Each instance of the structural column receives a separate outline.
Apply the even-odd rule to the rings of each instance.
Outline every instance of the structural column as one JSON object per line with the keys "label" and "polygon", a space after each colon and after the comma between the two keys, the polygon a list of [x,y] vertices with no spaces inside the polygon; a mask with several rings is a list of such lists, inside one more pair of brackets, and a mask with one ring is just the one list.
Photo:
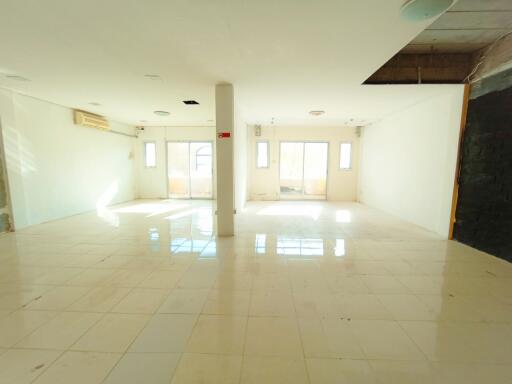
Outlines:
{"label": "structural column", "polygon": [[219,236],[234,236],[234,180],[233,145],[234,123],[234,97],[233,86],[230,84],[220,84],[216,86],[215,98],[216,106],[216,158],[217,170],[216,174],[217,182],[217,232]]}

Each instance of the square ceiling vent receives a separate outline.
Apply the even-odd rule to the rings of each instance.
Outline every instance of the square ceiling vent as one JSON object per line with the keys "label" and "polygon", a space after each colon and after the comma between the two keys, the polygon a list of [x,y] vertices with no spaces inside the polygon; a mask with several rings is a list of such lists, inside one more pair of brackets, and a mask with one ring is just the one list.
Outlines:
{"label": "square ceiling vent", "polygon": [[197,101],[193,100],[187,100],[183,101],[184,104],[189,105],[199,105],[199,103]]}

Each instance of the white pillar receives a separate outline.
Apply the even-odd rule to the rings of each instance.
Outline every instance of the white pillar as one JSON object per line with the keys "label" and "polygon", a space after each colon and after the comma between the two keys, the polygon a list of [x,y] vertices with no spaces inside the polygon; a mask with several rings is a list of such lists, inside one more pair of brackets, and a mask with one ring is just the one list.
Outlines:
{"label": "white pillar", "polygon": [[220,236],[234,236],[234,175],[233,152],[234,116],[234,97],[233,86],[230,84],[220,84],[216,86],[215,98],[216,106],[216,129],[217,137],[216,141],[217,187],[217,234]]}

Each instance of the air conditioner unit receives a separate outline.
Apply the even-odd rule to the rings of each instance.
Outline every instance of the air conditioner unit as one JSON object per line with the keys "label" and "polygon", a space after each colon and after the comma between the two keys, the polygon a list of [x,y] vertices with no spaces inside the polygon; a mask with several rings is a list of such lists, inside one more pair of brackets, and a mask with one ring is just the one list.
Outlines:
{"label": "air conditioner unit", "polygon": [[104,130],[110,130],[109,122],[105,117],[88,112],[80,110],[74,110],[74,123],[78,125]]}

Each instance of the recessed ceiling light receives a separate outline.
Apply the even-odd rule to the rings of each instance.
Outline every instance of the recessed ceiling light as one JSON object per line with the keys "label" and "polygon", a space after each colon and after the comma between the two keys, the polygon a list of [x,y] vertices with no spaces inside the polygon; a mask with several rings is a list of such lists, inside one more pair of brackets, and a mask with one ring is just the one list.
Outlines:
{"label": "recessed ceiling light", "polygon": [[156,110],[158,111],[154,111],[153,113],[158,116],[167,116],[171,114],[167,111]]}
{"label": "recessed ceiling light", "polygon": [[197,101],[193,100],[184,100],[183,103],[187,105],[199,105],[199,103]]}
{"label": "recessed ceiling light", "polygon": [[149,79],[154,80],[160,79],[160,75],[154,74],[146,74],[143,76]]}
{"label": "recessed ceiling light", "polygon": [[401,7],[401,17],[409,21],[422,21],[430,19],[435,17],[441,14],[451,7],[455,2],[455,0],[409,0]]}
{"label": "recessed ceiling light", "polygon": [[94,106],[101,106],[101,104],[97,102],[89,102],[89,105]]}
{"label": "recessed ceiling light", "polygon": [[326,112],[322,110],[313,110],[309,112],[310,115],[315,116],[319,116],[324,114]]}
{"label": "recessed ceiling light", "polygon": [[22,81],[27,82],[31,80],[22,76],[16,75],[9,75],[9,74],[5,76],[11,80]]}

